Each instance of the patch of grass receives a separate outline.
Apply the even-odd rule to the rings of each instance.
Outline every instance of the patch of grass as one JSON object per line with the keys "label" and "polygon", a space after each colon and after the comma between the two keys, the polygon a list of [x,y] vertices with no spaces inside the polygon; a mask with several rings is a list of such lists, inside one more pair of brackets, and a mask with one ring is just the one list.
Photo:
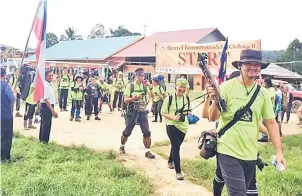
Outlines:
{"label": "patch of grass", "polygon": [[153,186],[147,177],[136,173],[136,171],[125,167],[116,159],[117,155],[114,151],[110,151],[99,153],[93,151],[85,147],[65,147],[52,143],[46,145],[39,143],[36,139],[23,137],[18,134],[13,138],[12,156],[13,160],[9,163],[5,163],[1,164],[1,176],[2,184],[1,195],[18,196],[22,195],[41,196],[94,196],[98,195],[111,196],[125,195],[138,196],[145,196],[150,195],[153,191]]}
{"label": "patch of grass", "polygon": [[[261,173],[257,168],[257,183],[258,187],[259,195],[274,196],[284,196],[286,195],[291,196],[302,195],[302,188],[301,184],[302,180],[302,135],[295,135],[291,136],[283,137],[283,150],[285,157],[287,160],[288,169],[284,173],[277,172],[275,168],[270,164],[270,159],[271,155],[275,154],[274,149],[272,144],[261,145],[259,149],[261,158],[270,165],[264,168]],[[186,175],[187,179],[195,183],[200,184],[207,188],[207,189],[212,190],[212,181],[214,177],[216,168],[216,159],[204,160],[201,158],[196,159],[182,159],[182,169]],[[166,154],[158,148],[155,147],[153,150],[164,158],[167,158],[167,154]],[[226,191],[224,189],[224,195],[226,195]]]}

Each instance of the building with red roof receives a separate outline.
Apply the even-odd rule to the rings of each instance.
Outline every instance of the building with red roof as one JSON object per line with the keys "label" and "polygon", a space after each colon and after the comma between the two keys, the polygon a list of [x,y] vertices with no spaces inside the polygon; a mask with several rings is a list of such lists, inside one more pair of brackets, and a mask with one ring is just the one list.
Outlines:
{"label": "building with red roof", "polygon": [[[191,43],[200,43],[198,44],[210,43],[220,41],[225,41],[226,37],[216,28],[206,28],[204,29],[183,30],[175,31],[161,32],[155,33],[137,42],[125,49],[117,53],[112,56],[110,64],[118,68],[123,71],[125,76],[130,80],[135,69],[139,67],[143,67],[146,73],[146,78],[150,79],[153,74],[155,74],[155,44],[158,43],[186,42]],[[183,75],[187,78],[190,84],[191,88],[198,89],[203,88],[204,86],[203,78],[199,75],[190,75],[178,74],[174,75],[168,74],[162,74],[165,75],[168,83],[174,83],[175,79]]]}

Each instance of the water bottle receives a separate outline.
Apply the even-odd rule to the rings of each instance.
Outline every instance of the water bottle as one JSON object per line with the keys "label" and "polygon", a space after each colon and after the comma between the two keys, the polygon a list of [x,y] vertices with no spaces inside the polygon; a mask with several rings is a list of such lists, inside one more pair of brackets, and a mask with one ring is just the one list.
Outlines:
{"label": "water bottle", "polygon": [[281,163],[277,163],[277,159],[275,155],[274,154],[271,158],[271,163],[276,167],[277,171],[282,172],[286,171],[285,170],[285,168],[283,164]]}

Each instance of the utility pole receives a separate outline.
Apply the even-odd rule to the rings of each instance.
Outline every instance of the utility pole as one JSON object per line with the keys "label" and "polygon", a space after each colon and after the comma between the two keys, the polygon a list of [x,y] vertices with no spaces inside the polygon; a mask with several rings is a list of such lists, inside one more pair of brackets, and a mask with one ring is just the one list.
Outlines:
{"label": "utility pole", "polygon": [[144,30],[144,37],[146,33],[146,27],[148,26],[144,25],[143,24]]}

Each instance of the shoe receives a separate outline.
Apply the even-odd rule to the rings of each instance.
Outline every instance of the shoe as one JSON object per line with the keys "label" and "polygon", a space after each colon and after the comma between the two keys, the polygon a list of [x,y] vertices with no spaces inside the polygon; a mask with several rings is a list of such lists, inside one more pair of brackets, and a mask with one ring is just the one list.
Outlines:
{"label": "shoe", "polygon": [[39,123],[39,120],[37,119],[35,119],[34,123]]}
{"label": "shoe", "polygon": [[64,109],[60,109],[60,112],[64,111],[62,110]]}
{"label": "shoe", "polygon": [[152,122],[157,122],[157,120],[153,120]]}
{"label": "shoe", "polygon": [[69,111],[67,109],[63,109],[63,111]]}
{"label": "shoe", "polygon": [[32,125],[28,126],[28,129],[36,129],[36,127]]}
{"label": "shoe", "polygon": [[282,131],[280,130],[279,129],[280,137],[282,137]]}
{"label": "shoe", "polygon": [[70,121],[73,121],[73,117],[70,117]]}
{"label": "shoe", "polygon": [[90,116],[87,116],[87,120],[90,120]]}
{"label": "shoe", "polygon": [[162,119],[161,118],[159,122],[162,123]]}
{"label": "shoe", "polygon": [[119,151],[121,154],[125,154],[125,150],[124,146],[120,146]]}
{"label": "shoe", "polygon": [[258,142],[268,142],[268,138],[263,138],[265,137],[258,139]]}
{"label": "shoe", "polygon": [[18,111],[15,115],[15,117],[23,117]]}
{"label": "shoe", "polygon": [[29,127],[24,127],[24,130],[30,130]]}
{"label": "shoe", "polygon": [[168,168],[170,169],[174,169],[175,167],[173,162],[168,162]]}
{"label": "shoe", "polygon": [[145,157],[149,158],[150,159],[154,159],[155,157],[155,155],[154,155],[149,151],[145,153]]}
{"label": "shoe", "polygon": [[95,120],[102,120],[98,117],[99,116],[95,117]]}
{"label": "shoe", "polygon": [[75,120],[76,122],[80,122],[82,121],[78,118],[76,118]]}
{"label": "shoe", "polygon": [[184,177],[182,173],[177,173],[176,176],[177,180],[184,180]]}

